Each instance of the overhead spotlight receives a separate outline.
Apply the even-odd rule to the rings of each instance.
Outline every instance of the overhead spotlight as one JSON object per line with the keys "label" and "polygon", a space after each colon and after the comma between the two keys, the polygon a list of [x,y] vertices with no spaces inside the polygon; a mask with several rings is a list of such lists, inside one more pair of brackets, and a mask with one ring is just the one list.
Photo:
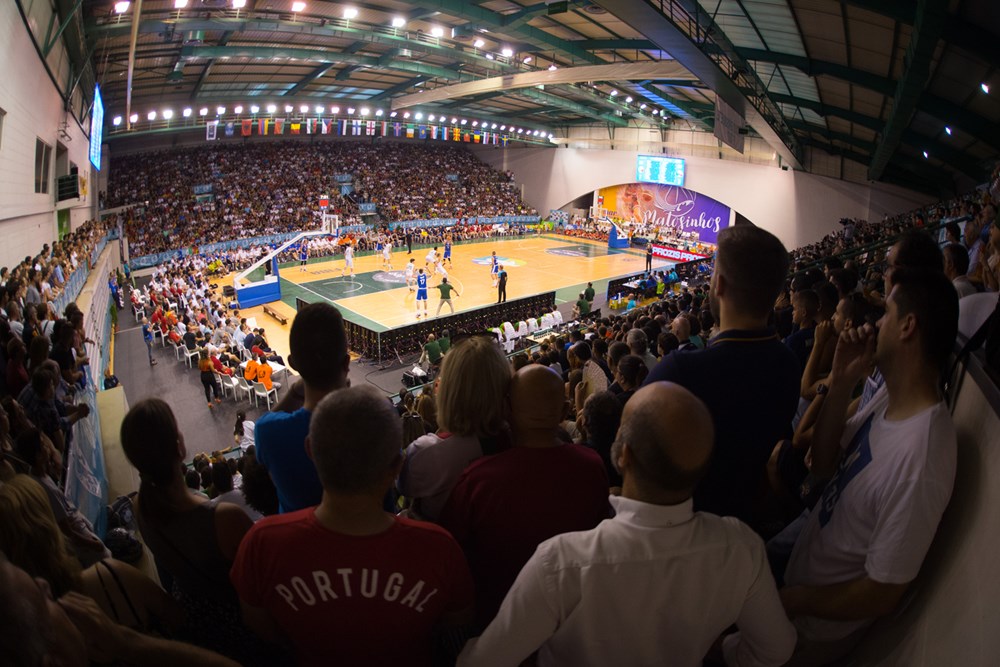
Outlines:
{"label": "overhead spotlight", "polygon": [[199,115],[203,117],[207,115],[209,111],[207,107],[202,107],[199,111]]}
{"label": "overhead spotlight", "polygon": [[551,64],[550,65],[548,68],[549,71],[555,71],[559,68],[554,64],[555,63]]}
{"label": "overhead spotlight", "polygon": [[115,13],[119,14],[123,14],[128,11],[131,2],[123,0],[115,3],[114,8]]}
{"label": "overhead spotlight", "polygon": [[502,131],[506,129],[507,126],[505,125],[501,125],[499,129]]}
{"label": "overhead spotlight", "polygon": [[928,151],[924,150],[922,153],[923,157],[926,159],[930,158],[929,157],[929,155]]}
{"label": "overhead spotlight", "polygon": [[406,19],[402,17],[393,17],[391,24],[393,28],[403,28],[406,24]]}
{"label": "overhead spotlight", "polygon": [[291,113],[294,109],[292,105],[286,104],[284,108],[285,113]]}
{"label": "overhead spotlight", "polygon": [[226,113],[226,107],[222,106],[218,106],[216,110],[217,111],[217,115],[222,115]]}
{"label": "overhead spotlight", "polygon": [[115,116],[112,120],[112,125],[116,127],[121,125],[122,121],[122,117],[120,116]]}
{"label": "overhead spotlight", "polygon": [[376,118],[377,117],[379,117],[383,116],[383,110],[381,109],[377,109],[375,113]]}
{"label": "overhead spotlight", "polygon": [[235,9],[241,9],[245,7],[247,3],[247,0],[233,0],[232,5],[234,10]]}
{"label": "overhead spotlight", "polygon": [[350,115],[353,115],[355,111],[356,110],[352,107],[348,107],[347,109],[347,113]]}
{"label": "overhead spotlight", "polygon": [[182,114],[183,117],[187,118],[191,116],[193,112],[191,108],[184,108]]}
{"label": "overhead spotlight", "polygon": [[358,16],[358,12],[357,8],[351,7],[345,7],[343,13],[343,17],[346,19],[352,19]]}
{"label": "overhead spotlight", "polygon": [[485,47],[485,41],[477,38],[474,42],[474,47],[478,49],[483,47],[484,45]]}
{"label": "overhead spotlight", "polygon": [[460,122],[461,125],[466,125],[468,121],[466,120],[468,119],[462,119]]}
{"label": "overhead spotlight", "polygon": [[647,105],[646,103],[642,103],[641,105],[640,103],[640,109],[644,109],[648,106]]}
{"label": "overhead spotlight", "polygon": [[485,58],[489,60],[493,60],[494,58],[493,54],[491,53],[486,53],[485,56]]}
{"label": "overhead spotlight", "polygon": [[444,29],[438,26],[436,26],[431,29],[431,35],[436,38],[440,38],[444,36]]}
{"label": "overhead spotlight", "polygon": [[550,132],[548,135],[548,138],[551,139],[552,139],[554,135]]}
{"label": "overhead spotlight", "polygon": [[423,118],[423,114],[420,112],[416,112],[414,116],[415,120],[420,120]]}
{"label": "overhead spotlight", "polygon": [[368,107],[364,107],[360,109],[360,115],[365,116],[369,115],[370,111]]}
{"label": "overhead spotlight", "polygon": [[391,111],[389,115],[390,118],[395,118],[398,114],[399,113],[395,111]]}
{"label": "overhead spotlight", "polygon": [[523,128],[518,128],[517,133],[520,134],[524,132]]}
{"label": "overhead spotlight", "polygon": [[322,105],[316,105],[314,108],[316,114],[320,114],[324,113],[325,109],[326,108]]}
{"label": "overhead spotlight", "polygon": [[260,107],[255,104],[250,106],[250,111],[252,114],[256,114],[260,111]]}
{"label": "overhead spotlight", "polygon": [[613,97],[618,95],[618,91],[616,90],[611,90],[610,92],[610,96]]}
{"label": "overhead spotlight", "polygon": [[271,104],[266,107],[267,113],[272,114],[274,114],[277,110],[277,109],[276,105],[272,104]]}
{"label": "overhead spotlight", "polygon": [[172,119],[174,113],[172,110],[168,109],[163,111],[161,115],[164,119],[168,120]]}
{"label": "overhead spotlight", "polygon": [[479,122],[474,120],[472,123],[473,128],[474,127],[478,126]]}
{"label": "overhead spotlight", "polygon": [[983,92],[987,94],[990,92],[990,87],[987,83],[983,82],[980,87]]}
{"label": "overhead spotlight", "polygon": [[947,126],[944,128],[946,133],[950,136],[952,135],[952,128],[949,127],[951,126]]}
{"label": "overhead spotlight", "polygon": [[633,99],[631,96],[627,96],[625,101],[627,102],[625,103],[630,103],[634,100]]}
{"label": "overhead spotlight", "polygon": [[177,9],[184,9],[188,4],[188,0],[174,0],[174,8]]}
{"label": "overhead spotlight", "polygon": [[237,114],[241,114],[243,110],[243,106],[239,105],[234,108],[234,112]]}
{"label": "overhead spotlight", "polygon": [[405,119],[409,119],[411,114],[409,113],[411,112],[406,111],[405,113],[404,111],[403,118]]}
{"label": "overhead spotlight", "polygon": [[522,62],[525,64],[529,64],[532,60],[533,59],[530,55],[523,58]]}
{"label": "overhead spotlight", "polygon": [[338,114],[340,110],[338,106],[332,106],[330,110],[332,114]]}
{"label": "overhead spotlight", "polygon": [[497,128],[497,124],[495,123],[494,122],[491,126],[491,129],[495,129]]}
{"label": "overhead spotlight", "polygon": [[[137,122],[139,118],[138,114],[133,113],[129,118],[129,122],[133,124]],[[206,111],[207,114],[207,108],[205,111]]]}
{"label": "overhead spotlight", "polygon": [[501,53],[504,57],[509,58],[513,55],[513,51],[512,48],[508,47],[504,47],[501,51]]}
{"label": "overhead spotlight", "polygon": [[308,105],[305,104],[301,104],[299,108],[300,113],[307,113],[309,109]]}
{"label": "overhead spotlight", "polygon": [[452,117],[450,122],[452,123],[450,124],[455,124],[459,121],[458,120],[456,117]]}
{"label": "overhead spotlight", "polygon": [[293,2],[291,8],[294,13],[298,13],[303,11],[306,7],[306,3],[300,0],[296,0],[298,1]]}
{"label": "overhead spotlight", "polygon": [[428,117],[428,121],[430,122],[434,122],[436,117],[434,114],[429,114]]}

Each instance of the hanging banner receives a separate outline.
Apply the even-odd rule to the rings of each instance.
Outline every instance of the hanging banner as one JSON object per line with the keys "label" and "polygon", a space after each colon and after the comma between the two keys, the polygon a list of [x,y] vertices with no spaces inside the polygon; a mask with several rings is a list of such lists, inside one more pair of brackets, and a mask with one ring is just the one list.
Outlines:
{"label": "hanging banner", "polygon": [[279,119],[275,119],[274,123],[274,134],[279,135],[283,134],[284,130],[284,127],[286,120],[284,117]]}
{"label": "hanging banner", "polygon": [[218,121],[209,121],[206,125],[206,141],[212,141],[216,140],[217,130]]}
{"label": "hanging banner", "polygon": [[267,135],[269,128],[269,119],[259,119],[258,124],[258,131],[259,135]]}
{"label": "hanging banner", "polygon": [[241,121],[241,134],[246,137],[251,135],[252,127],[252,120],[246,119]]}
{"label": "hanging banner", "polygon": [[681,233],[690,233],[692,241],[716,244],[718,232],[730,225],[731,211],[727,206],[707,196],[686,188],[646,183],[633,183],[599,189],[599,195],[609,218],[657,227],[666,227]]}
{"label": "hanging banner", "polygon": [[234,122],[231,121],[226,123],[225,128],[225,134],[228,138],[234,136]]}
{"label": "hanging banner", "polygon": [[291,123],[290,126],[291,130],[291,134],[297,135],[300,134],[301,124],[302,123]]}
{"label": "hanging banner", "polygon": [[745,136],[739,132],[746,126],[744,117],[723,101],[720,96],[716,96],[714,131],[714,136],[741,154],[744,152]]}

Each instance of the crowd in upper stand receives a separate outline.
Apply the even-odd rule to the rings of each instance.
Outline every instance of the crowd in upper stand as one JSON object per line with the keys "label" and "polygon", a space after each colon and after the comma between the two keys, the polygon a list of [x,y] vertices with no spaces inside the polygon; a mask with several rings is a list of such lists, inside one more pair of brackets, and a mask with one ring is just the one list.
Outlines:
{"label": "crowd in upper stand", "polygon": [[[253,142],[242,145],[211,145],[121,156],[113,161],[104,207],[131,206],[124,223],[133,257],[220,241],[321,228],[320,194],[330,195],[329,214],[338,215],[342,226],[363,222],[358,202],[374,202],[383,221],[534,214],[533,210],[524,205],[509,173],[495,171],[466,150],[448,146],[424,146],[395,142],[365,144],[357,142]],[[338,175],[349,175],[354,192],[342,196]],[[210,192],[196,198],[195,187],[211,186]]]}
{"label": "crowd in upper stand", "polygon": [[[960,300],[986,297],[994,308],[1000,269],[1000,224],[990,193],[947,208],[970,216],[964,227],[948,225],[946,246],[925,230],[933,218],[903,218],[872,226],[854,222],[815,245],[790,254],[772,234],[747,224],[722,230],[709,282],[691,278],[663,290],[655,274],[625,313],[587,318],[594,291],[586,290],[574,308],[580,320],[556,331],[540,347],[507,356],[490,332],[436,332],[438,377],[416,396],[404,391],[397,405],[371,386],[351,386],[343,316],[329,304],[301,308],[290,329],[288,362],[301,376],[276,407],[252,423],[238,416],[233,435],[243,454],[235,465],[217,453],[187,469],[185,440],[167,403],[153,398],[132,406],[121,427],[122,447],[142,478],[134,516],[169,594],[67,531],[58,507],[44,498],[59,470],[46,439],[18,434],[11,446],[32,468],[0,488],[0,637],[21,639],[17,665],[80,653],[104,660],[187,660],[218,664],[422,664],[499,665],[656,664],[809,665],[828,664],[856,648],[875,619],[893,613],[912,586],[951,495],[957,460],[956,431],[941,392],[943,372],[958,335]],[[189,320],[179,344],[221,348],[253,335],[254,356],[268,356],[264,332],[248,332],[210,297],[197,259],[159,269],[142,300],[171,327]],[[42,577],[62,602],[32,616],[13,613],[12,592],[33,600],[28,575]],[[845,260],[828,253],[862,246],[879,237],[892,245]]]}

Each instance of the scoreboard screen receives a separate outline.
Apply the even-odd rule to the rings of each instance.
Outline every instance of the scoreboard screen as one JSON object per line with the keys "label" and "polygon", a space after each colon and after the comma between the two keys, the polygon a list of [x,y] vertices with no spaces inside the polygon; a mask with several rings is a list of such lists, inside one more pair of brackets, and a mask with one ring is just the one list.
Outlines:
{"label": "scoreboard screen", "polygon": [[685,175],[685,163],[684,159],[652,155],[639,155],[637,159],[636,181],[674,186],[683,186]]}

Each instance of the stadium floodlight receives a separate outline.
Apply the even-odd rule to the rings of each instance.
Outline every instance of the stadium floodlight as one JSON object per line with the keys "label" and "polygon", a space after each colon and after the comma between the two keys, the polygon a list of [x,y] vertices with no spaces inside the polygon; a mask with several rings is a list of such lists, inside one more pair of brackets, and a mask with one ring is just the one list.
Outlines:
{"label": "stadium floodlight", "polygon": [[192,115],[193,111],[190,107],[185,107],[182,113],[182,116],[186,118],[190,117]]}
{"label": "stadium floodlight", "polygon": [[188,3],[188,0],[174,0],[174,8],[180,10],[178,9],[183,9],[187,7]]}
{"label": "stadium floodlight", "polygon": [[613,89],[613,90],[610,91],[610,96],[613,97],[617,96],[619,94],[618,91]]}
{"label": "stadium floodlight", "polygon": [[129,122],[133,124],[137,122],[139,118],[138,114],[134,113],[129,117]]}
{"label": "stadium floodlight", "polygon": [[493,54],[491,53],[486,53],[485,56],[485,58],[489,60],[493,60],[494,58]]}
{"label": "stadium floodlight", "polygon": [[345,7],[343,11],[343,17],[349,20],[358,17],[358,9],[354,7]]}
{"label": "stadium floodlight", "polygon": [[391,111],[389,115],[390,118],[395,118],[398,114],[399,113],[395,111]]}
{"label": "stadium floodlight", "polygon": [[472,123],[473,127],[475,127],[479,125],[478,121],[474,120]]}
{"label": "stadium floodlight", "polygon": [[429,114],[428,117],[428,121],[430,122],[434,122],[436,118],[437,117],[433,114]]}
{"label": "stadium floodlight", "polygon": [[501,53],[504,57],[509,58],[514,54],[513,49],[510,47],[503,47],[501,51]]}
{"label": "stadium floodlight", "polygon": [[466,120],[468,119],[462,119],[460,122],[461,125],[466,125],[468,121]]}
{"label": "stadium floodlight", "polygon": [[409,113],[411,112],[406,111],[405,113],[404,111],[403,118],[405,119],[409,119],[411,114]]}
{"label": "stadium floodlight", "polygon": [[532,60],[533,59],[531,55],[524,57],[522,61],[525,64],[529,64]]}
{"label": "stadium floodlight", "polygon": [[950,136],[952,135],[953,131],[951,127],[949,126],[945,126],[945,132]]}
{"label": "stadium floodlight", "polygon": [[984,82],[980,85],[981,89],[985,94],[989,94],[990,90],[990,87],[988,83]]}
{"label": "stadium floodlight", "polygon": [[250,111],[252,114],[256,114],[260,111],[260,107],[255,104],[250,106]]}
{"label": "stadium floodlight", "polygon": [[491,126],[491,129],[495,129],[497,128],[497,124],[495,123],[494,122]]}
{"label": "stadium floodlight", "polygon": [[349,115],[353,115],[355,112],[355,108],[351,107],[349,107],[347,108],[347,112]]}
{"label": "stadium floodlight", "polygon": [[306,2],[299,0],[294,2],[293,1],[291,8],[294,13],[299,13],[303,11],[306,7]]}
{"label": "stadium floodlight", "polygon": [[481,47],[485,46],[485,41],[477,38],[474,42],[474,47],[478,49],[483,48]]}
{"label": "stadium floodlight", "polygon": [[233,0],[232,5],[233,9],[242,9],[247,5],[247,0]]}
{"label": "stadium floodlight", "polygon": [[434,26],[431,30],[431,35],[436,38],[440,38],[444,36],[444,29],[439,26]]}
{"label": "stadium floodlight", "polygon": [[237,105],[234,109],[235,114],[240,114],[244,111],[242,105]]}
{"label": "stadium floodlight", "polygon": [[226,107],[222,106],[218,106],[216,110],[217,111],[217,115],[222,115],[226,113]]}
{"label": "stadium floodlight", "polygon": [[202,107],[199,111],[199,115],[203,117],[207,115],[209,111],[207,107]]}
{"label": "stadium floodlight", "polygon": [[112,120],[112,125],[116,127],[121,125],[122,121],[122,117],[120,116],[115,116]]}
{"label": "stadium floodlight", "polygon": [[645,109],[647,106],[647,104],[645,103],[641,103],[640,105],[640,109]]}
{"label": "stadium floodlight", "polygon": [[320,114],[324,113],[325,109],[326,108],[322,105],[316,105],[314,108],[316,114]]}
{"label": "stadium floodlight", "polygon": [[452,125],[453,124],[455,124],[459,121],[458,120],[456,117],[452,117],[450,121]]}
{"label": "stadium floodlight", "polygon": [[284,109],[285,113],[291,113],[293,110],[293,106],[291,105],[285,104]]}
{"label": "stadium floodlight", "polygon": [[274,104],[270,104],[266,107],[267,113],[272,114],[276,113],[278,107]]}
{"label": "stadium floodlight", "polygon": [[422,120],[423,116],[424,115],[420,112],[416,112],[414,116],[415,120]]}
{"label": "stadium floodlight", "polygon": [[366,107],[362,107],[360,110],[360,115],[365,116],[369,115],[370,111],[370,109]]}
{"label": "stadium floodlight", "polygon": [[304,114],[308,112],[309,108],[307,104],[301,104],[299,108],[300,113]]}
{"label": "stadium floodlight", "polygon": [[375,116],[378,117],[384,116],[383,115],[383,110],[381,109],[377,109],[375,112]]}
{"label": "stadium floodlight", "polygon": [[517,133],[519,134],[523,133],[523,128],[518,128]]}
{"label": "stadium floodlight", "polygon": [[164,119],[168,120],[172,119],[172,118],[174,114],[172,110],[170,109],[165,109],[167,110],[163,110],[161,114]]}
{"label": "stadium floodlight", "polygon": [[119,14],[123,14],[128,11],[130,5],[129,1],[123,0],[115,3],[114,8],[115,13]]}
{"label": "stadium floodlight", "polygon": [[929,158],[929,154],[928,151],[924,150],[922,153],[924,159],[928,159]]}
{"label": "stadium floodlight", "polygon": [[553,62],[553,64],[550,64],[550,66],[548,68],[549,71],[555,71],[559,68]]}
{"label": "stadium floodlight", "polygon": [[633,99],[631,96],[627,96],[625,100],[627,104],[628,103],[632,103]]}
{"label": "stadium floodlight", "polygon": [[337,106],[333,106],[330,110],[332,114],[336,115],[340,112],[340,108]]}
{"label": "stadium floodlight", "polygon": [[391,24],[393,28],[403,28],[406,24],[406,19],[402,17],[393,17]]}
{"label": "stadium floodlight", "polygon": [[502,131],[506,129],[507,126],[504,124],[505,125],[501,125],[499,129]]}

